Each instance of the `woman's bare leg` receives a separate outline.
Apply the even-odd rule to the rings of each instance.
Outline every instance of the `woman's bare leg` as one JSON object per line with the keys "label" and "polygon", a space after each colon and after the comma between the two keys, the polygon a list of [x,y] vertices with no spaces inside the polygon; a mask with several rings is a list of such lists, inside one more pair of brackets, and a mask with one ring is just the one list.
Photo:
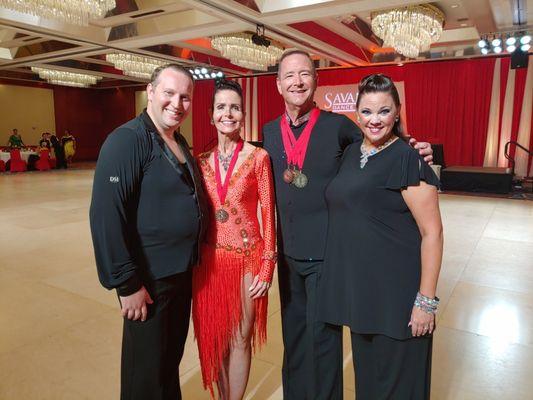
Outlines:
{"label": "woman's bare leg", "polygon": [[244,396],[249,376],[251,361],[251,341],[253,325],[254,325],[255,312],[253,300],[250,298],[248,289],[252,282],[252,273],[244,275],[241,291],[242,317],[240,326],[234,337],[230,347],[228,356],[225,360],[220,372],[218,385],[222,400],[241,400]]}

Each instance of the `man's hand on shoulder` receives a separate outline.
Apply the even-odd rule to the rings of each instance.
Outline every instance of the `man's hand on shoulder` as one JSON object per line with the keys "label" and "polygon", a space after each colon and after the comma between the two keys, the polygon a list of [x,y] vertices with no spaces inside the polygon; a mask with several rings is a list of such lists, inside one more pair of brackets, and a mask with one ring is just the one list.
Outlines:
{"label": "man's hand on shoulder", "polygon": [[414,148],[418,150],[419,150],[419,154],[424,157],[424,159],[429,165],[433,164],[433,149],[431,148],[431,144],[427,142],[419,142],[414,138],[410,138],[409,140],[409,144]]}
{"label": "man's hand on shoulder", "polygon": [[142,286],[138,291],[128,296],[119,296],[120,299],[122,316],[130,320],[138,320],[145,321],[147,317],[147,304],[152,304],[153,302],[147,290]]}

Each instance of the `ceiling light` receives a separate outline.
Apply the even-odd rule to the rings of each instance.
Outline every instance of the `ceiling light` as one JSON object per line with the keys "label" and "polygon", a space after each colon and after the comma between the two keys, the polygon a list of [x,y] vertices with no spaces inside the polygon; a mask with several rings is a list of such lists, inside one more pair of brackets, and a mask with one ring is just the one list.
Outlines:
{"label": "ceiling light", "polygon": [[486,54],[490,53],[489,52],[488,48],[482,48],[481,50],[482,54],[486,55]]}
{"label": "ceiling light", "polygon": [[483,48],[487,46],[487,42],[483,39],[482,39],[478,42],[478,46],[481,48]]}
{"label": "ceiling light", "polygon": [[531,46],[528,42],[527,44],[523,44],[520,48],[523,52],[528,52]]}
{"label": "ceiling light", "polygon": [[116,7],[115,0],[22,0],[0,0],[0,7],[6,8],[17,12],[34,15],[40,18],[59,20],[71,24],[87,26],[90,19],[100,19],[104,17],[106,13]]}
{"label": "ceiling light", "polygon": [[516,42],[516,38],[511,36],[512,37],[507,38],[505,42],[507,46],[514,45]]}
{"label": "ceiling light", "polygon": [[431,44],[439,40],[442,33],[444,20],[444,14],[437,8],[428,4],[421,5],[411,5],[372,13],[372,18],[371,27],[373,32],[382,39],[384,47],[393,47],[398,53],[410,58],[416,58],[420,52],[428,51]]}
{"label": "ceiling light", "polygon": [[97,83],[102,77],[93,75],[83,74],[57,70],[35,67],[31,67],[31,70],[39,75],[40,78],[45,80],[50,83],[59,85],[77,87],[88,87]]}
{"label": "ceiling light", "polygon": [[216,72],[218,73],[216,74],[218,78],[222,78],[224,75],[225,74],[221,71],[218,71],[220,72]]}
{"label": "ceiling light", "polygon": [[531,37],[530,35],[526,35],[524,36],[520,39],[520,43],[524,45],[525,44],[529,44],[531,41]]}
{"label": "ceiling light", "polygon": [[149,80],[154,70],[158,67],[166,64],[168,62],[147,57],[124,53],[112,53],[106,55],[106,60],[112,63],[116,69],[122,70],[125,75],[141,78]]}
{"label": "ceiling light", "polygon": [[495,46],[497,47],[493,47],[495,48],[493,49],[496,54],[498,54],[502,52],[502,48],[498,46]]}
{"label": "ceiling light", "polygon": [[214,36],[211,40],[212,47],[220,51],[223,57],[227,58],[235,65],[254,70],[266,71],[268,67],[276,64],[282,53],[283,49],[281,45],[272,41],[269,46],[255,44],[252,40],[253,33],[247,32]]}
{"label": "ceiling light", "polygon": [[506,51],[510,53],[514,52],[516,50],[516,46],[514,45],[509,45],[508,47],[507,45]]}
{"label": "ceiling light", "polygon": [[492,46],[496,47],[501,45],[501,39],[497,38],[496,38],[494,39],[493,39],[491,43],[492,45]]}

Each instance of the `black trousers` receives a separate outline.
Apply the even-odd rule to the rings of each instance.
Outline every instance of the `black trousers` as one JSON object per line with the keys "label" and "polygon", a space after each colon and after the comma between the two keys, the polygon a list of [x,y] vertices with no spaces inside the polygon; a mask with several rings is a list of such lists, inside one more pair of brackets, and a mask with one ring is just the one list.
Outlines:
{"label": "black trousers", "polygon": [[284,400],[333,400],[342,399],[343,386],[342,379],[342,328],[329,326],[317,320],[317,289],[322,261],[299,261],[286,256],[280,256],[278,267],[284,352],[282,375]]}
{"label": "black trousers", "polygon": [[191,272],[185,272],[166,278],[154,281],[143,281],[154,303],[148,306],[148,318],[143,322],[124,319],[122,350],[121,383],[121,400],[174,400],[181,399],[179,376],[179,366],[183,353],[189,326],[191,299]]}
{"label": "black trousers", "polygon": [[356,377],[356,400],[428,400],[430,396],[432,345],[432,337],[418,337],[405,340],[398,340],[382,335],[351,333],[354,368]]}

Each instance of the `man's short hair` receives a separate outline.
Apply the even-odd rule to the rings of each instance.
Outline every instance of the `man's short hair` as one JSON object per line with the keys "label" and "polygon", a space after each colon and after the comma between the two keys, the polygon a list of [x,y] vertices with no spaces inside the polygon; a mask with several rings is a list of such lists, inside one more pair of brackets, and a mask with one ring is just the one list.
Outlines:
{"label": "man's short hair", "polygon": [[178,64],[173,63],[169,63],[158,67],[154,70],[152,74],[150,80],[150,84],[151,82],[152,86],[157,86],[158,82],[157,82],[160,75],[163,71],[167,69],[171,69],[177,72],[183,73],[185,75],[194,83],[194,80],[192,75],[189,70],[182,66]]}
{"label": "man's short hair", "polygon": [[277,74],[279,78],[280,74],[280,66],[284,59],[290,56],[295,54],[299,54],[304,56],[308,58],[312,67],[312,71],[314,75],[316,75],[316,71],[315,67],[314,62],[309,53],[305,51],[295,48],[289,48],[284,51],[281,56],[278,62],[278,72]]}

